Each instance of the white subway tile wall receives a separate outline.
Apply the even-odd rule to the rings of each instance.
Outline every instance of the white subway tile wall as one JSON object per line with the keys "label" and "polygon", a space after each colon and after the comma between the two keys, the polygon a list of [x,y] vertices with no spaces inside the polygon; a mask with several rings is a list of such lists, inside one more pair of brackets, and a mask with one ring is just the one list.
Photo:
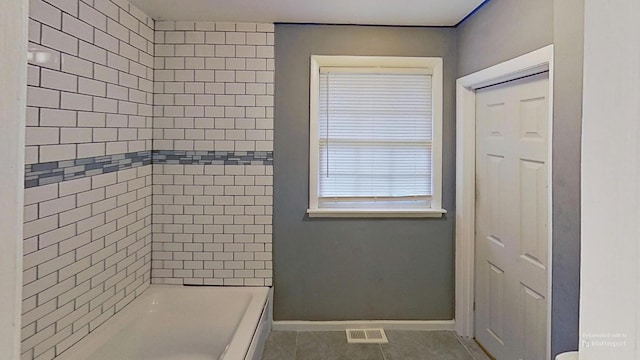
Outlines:
{"label": "white subway tile wall", "polygon": [[[25,193],[25,215],[22,359],[52,359],[87,335],[142,293],[150,283],[265,286],[272,285],[271,233],[272,205],[274,29],[272,24],[193,22],[155,22],[124,0],[31,0],[29,39],[33,57],[29,64],[28,83],[27,171],[30,176]],[[152,150],[160,161],[151,166]]]}
{"label": "white subway tile wall", "polygon": [[24,263],[22,359],[53,359],[121,309],[144,291],[150,282],[151,247],[152,175],[150,165],[136,168],[25,189]]}
{"label": "white subway tile wall", "polygon": [[34,54],[30,62],[29,71],[28,101],[29,123],[26,130],[28,143],[26,163],[31,164],[113,154],[151,150],[152,144],[154,21],[124,1],[117,4],[109,0],[74,1],[30,0],[30,47]]}
{"label": "white subway tile wall", "polygon": [[[197,152],[223,154],[227,152],[241,155],[273,152],[274,26],[269,24],[157,21],[156,25],[153,151]],[[172,284],[267,286],[272,285],[272,200],[273,168],[271,162],[255,161],[247,165],[227,162],[217,165],[199,165],[197,160],[188,165],[153,163],[153,240],[152,283]]]}
{"label": "white subway tile wall", "polygon": [[36,179],[25,183],[24,270],[22,333],[22,359],[53,359],[119,311],[148,287],[151,273],[152,168],[149,164],[123,170],[95,168],[96,163],[77,160],[108,155],[128,166],[130,155],[146,151],[150,163],[152,146],[154,21],[124,1],[98,0],[30,0],[29,46],[33,54],[29,67],[26,167]]}

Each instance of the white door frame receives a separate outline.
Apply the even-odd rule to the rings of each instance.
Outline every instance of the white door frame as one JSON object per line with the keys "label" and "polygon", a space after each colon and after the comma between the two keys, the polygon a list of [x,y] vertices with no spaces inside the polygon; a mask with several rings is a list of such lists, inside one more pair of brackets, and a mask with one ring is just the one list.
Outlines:
{"label": "white door frame", "polygon": [[540,49],[458,79],[456,85],[456,194],[455,239],[456,243],[455,268],[455,328],[458,335],[468,337],[474,337],[474,288],[475,276],[474,272],[475,248],[475,190],[476,124],[476,89],[548,70],[549,78],[548,181],[549,190],[548,209],[548,235],[549,239],[548,262],[548,304],[547,357],[550,357],[551,312],[552,236],[552,161],[553,95],[553,44]]}

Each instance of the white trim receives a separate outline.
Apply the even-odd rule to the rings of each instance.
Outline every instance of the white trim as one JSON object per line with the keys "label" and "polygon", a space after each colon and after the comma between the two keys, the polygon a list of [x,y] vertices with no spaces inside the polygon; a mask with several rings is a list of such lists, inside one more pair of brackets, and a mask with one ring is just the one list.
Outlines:
{"label": "white trim", "polygon": [[319,138],[317,117],[319,112],[319,74],[320,64],[317,62],[323,57],[315,56],[311,56],[310,83],[310,105],[309,122],[310,126],[309,145],[309,209],[318,209],[318,187],[319,147]]}
{"label": "white trim", "polygon": [[552,203],[552,160],[553,94],[553,44],[538,50],[458,79],[456,83],[456,223],[455,235],[456,247],[455,274],[456,297],[455,302],[456,324],[455,329],[459,336],[474,337],[474,315],[473,306],[474,300],[475,210],[475,89],[548,70],[549,74],[549,140],[548,181],[549,189],[548,212],[549,251],[548,256],[548,306],[547,357],[550,357],[552,268]]}
{"label": "white trim", "polygon": [[427,58],[431,61],[435,62],[432,66],[433,75],[432,76],[433,126],[432,146],[433,156],[433,180],[433,191],[431,205],[432,209],[442,209],[442,173],[443,169],[442,164],[443,128],[443,62],[442,58]]}
{"label": "white trim", "polygon": [[[482,72],[479,72],[468,75],[470,77],[469,81],[479,80],[478,82],[474,82],[468,88],[475,90],[485,87],[490,86],[528,76],[543,72],[550,70],[550,64],[548,63],[534,65],[520,71],[509,71],[509,68],[501,65],[509,63],[507,62],[496,65],[497,69],[491,68],[486,69],[487,71],[491,70],[491,73],[487,73],[487,76],[496,76],[488,80],[482,81],[483,77],[476,76]],[[509,73],[500,73],[503,71],[507,71]]]}
{"label": "white trim", "polygon": [[435,331],[453,331],[455,326],[455,320],[417,321],[404,321],[382,320],[374,320],[372,321],[274,321],[272,327],[273,331],[341,331],[350,328],[382,328],[386,330],[412,330]]}
{"label": "white trim", "polygon": [[548,239],[548,248],[547,253],[548,261],[547,272],[548,270],[547,295],[548,300],[547,305],[547,358],[551,359],[551,350],[552,320],[552,299],[553,289],[552,284],[553,276],[553,175],[553,150],[554,98],[554,88],[555,78],[553,54],[553,47],[551,46],[548,65],[549,69],[548,114],[548,161],[548,171],[547,175],[548,193],[547,225]]}
{"label": "white trim", "polygon": [[448,212],[443,209],[347,209],[329,209],[319,208],[317,209],[307,209],[307,214],[311,217],[348,217],[371,218],[393,217],[412,218],[439,218]]}
{"label": "white trim", "polygon": [[442,64],[442,58],[434,57],[404,57],[382,56],[361,56],[339,55],[311,55],[311,62],[322,67],[336,67],[340,68],[349,67],[369,67],[376,68],[380,67],[389,68],[434,68]]}
{"label": "white trim", "polygon": [[433,73],[431,69],[427,68],[397,67],[349,67],[325,66],[321,66],[319,70],[321,74],[324,73],[351,73],[384,74],[415,74],[432,75]]}
{"label": "white trim", "polygon": [[[310,62],[310,128],[309,151],[309,208],[307,212],[312,217],[341,217],[342,213],[346,217],[371,217],[370,213],[374,213],[374,217],[440,217],[447,211],[442,209],[442,169],[443,105],[443,59],[439,57],[398,57],[376,56],[336,56],[312,55]],[[414,72],[416,68],[426,68],[432,72],[432,114],[433,134],[432,145],[433,153],[432,196],[430,208],[407,212],[387,209],[388,215],[383,215],[379,211],[367,209],[349,209],[345,211],[341,209],[320,209],[318,198],[318,145],[317,115],[319,110],[319,75],[322,67],[336,67],[341,68],[350,67],[385,67],[410,69]],[[419,212],[422,216],[414,216]]]}
{"label": "white trim", "polygon": [[29,0],[12,0],[2,2],[0,14],[0,52],[2,56],[0,71],[0,107],[1,111],[0,120],[2,130],[0,134],[0,161],[3,167],[0,188],[0,198],[2,202],[0,213],[0,233],[3,237],[0,241],[0,294],[0,359],[20,359],[23,250],[24,179],[27,82],[28,7]]}

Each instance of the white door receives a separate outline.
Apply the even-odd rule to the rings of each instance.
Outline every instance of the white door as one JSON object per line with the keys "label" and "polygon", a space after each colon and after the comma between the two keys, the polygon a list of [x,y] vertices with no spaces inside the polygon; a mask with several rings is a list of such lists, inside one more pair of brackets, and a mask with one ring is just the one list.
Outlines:
{"label": "white door", "polygon": [[498,360],[546,360],[548,288],[548,162],[548,74],[544,73],[479,90],[476,97],[476,244],[475,335],[478,342]]}

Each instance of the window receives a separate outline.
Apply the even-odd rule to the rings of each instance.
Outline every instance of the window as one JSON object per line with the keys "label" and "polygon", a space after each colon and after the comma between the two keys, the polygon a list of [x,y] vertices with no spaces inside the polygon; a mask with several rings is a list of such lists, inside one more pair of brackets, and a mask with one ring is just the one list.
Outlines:
{"label": "window", "polygon": [[442,58],[369,57],[349,56],[311,56],[310,106],[310,199],[308,212],[310,216],[335,217],[438,217],[447,212],[441,208],[442,66]]}

